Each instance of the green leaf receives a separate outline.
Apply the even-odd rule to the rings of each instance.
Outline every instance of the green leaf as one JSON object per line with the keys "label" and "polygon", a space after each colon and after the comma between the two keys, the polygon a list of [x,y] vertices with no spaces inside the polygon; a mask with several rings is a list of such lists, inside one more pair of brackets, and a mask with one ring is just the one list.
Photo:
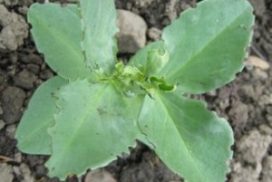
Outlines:
{"label": "green leaf", "polygon": [[168,167],[182,176],[189,182],[221,182],[225,181],[225,175],[228,170],[227,161],[231,158],[232,154],[230,147],[233,143],[233,136],[231,128],[225,120],[217,117],[214,113],[208,111],[203,103],[198,101],[181,97],[174,93],[162,93],[160,94],[154,94],[154,99],[146,96],[139,119],[139,125],[144,133],[153,144],[155,151]]}
{"label": "green leaf", "polygon": [[134,97],[129,98],[125,97],[115,90],[111,84],[91,84],[85,80],[73,82],[61,89],[59,93],[59,99],[57,103],[61,110],[56,116],[56,125],[50,131],[50,135],[52,136],[53,150],[52,156],[46,164],[49,170],[49,175],[58,177],[62,179],[69,175],[74,174],[81,175],[89,168],[94,169],[105,166],[123,152],[128,152],[128,147],[135,145],[135,139],[139,132],[137,126],[136,120],[142,99]]}
{"label": "green leaf", "polygon": [[157,49],[149,52],[148,56],[147,65],[146,63],[147,71],[148,75],[154,75],[160,71],[166,65],[169,60],[169,56],[168,52],[164,49]]}
{"label": "green leaf", "polygon": [[53,94],[62,86],[66,84],[66,81],[60,77],[56,76],[57,77],[52,78],[46,82],[41,85],[35,92],[31,99],[27,109],[24,114],[21,120],[17,129],[15,138],[17,139],[18,143],[17,145],[20,150],[26,153],[33,154],[41,154],[46,155],[51,154],[51,138],[47,132],[47,128],[54,124],[54,114],[57,113],[57,108],[55,103],[55,99]]}
{"label": "green leaf", "polygon": [[117,45],[115,35],[118,31],[116,23],[116,16],[117,18],[114,2],[113,0],[80,0],[81,15],[82,19],[83,37],[83,48],[85,52],[87,63],[92,69],[101,68],[107,71],[113,69],[116,62]]}
{"label": "green leaf", "polygon": [[45,59],[49,66],[61,76],[68,79],[84,78],[90,76],[90,71],[87,67],[84,58],[83,52],[80,45],[82,35],[81,35],[79,11],[75,5],[69,5],[62,7],[57,4],[47,3],[45,4],[36,4],[32,5],[28,12],[28,21],[32,24],[32,29],[31,31],[37,47],[39,51],[45,55]]}
{"label": "green leaf", "polygon": [[196,8],[189,9],[185,12],[171,25],[164,29],[162,37],[166,47],[170,54],[170,61],[161,73],[169,81],[173,83],[177,82],[183,92],[192,93],[203,93],[219,87],[227,83],[233,79],[235,74],[242,69],[246,50],[251,38],[252,34],[253,19],[252,8],[248,1],[244,0],[206,0],[198,4]]}
{"label": "green leaf", "polygon": [[[164,51],[166,51],[164,45],[163,41],[159,41],[148,44],[146,47],[145,47],[141,49],[130,59],[129,64],[129,65],[138,67],[144,74],[155,74],[161,70],[164,65],[168,62],[168,54],[165,52]],[[164,54],[160,56],[157,55],[158,52],[162,52],[163,50]]]}

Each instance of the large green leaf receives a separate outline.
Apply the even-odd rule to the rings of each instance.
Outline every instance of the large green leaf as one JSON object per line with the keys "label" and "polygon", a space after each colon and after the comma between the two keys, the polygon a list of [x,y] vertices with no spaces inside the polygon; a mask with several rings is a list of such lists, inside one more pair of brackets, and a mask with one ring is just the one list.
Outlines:
{"label": "large green leaf", "polygon": [[56,116],[56,125],[50,131],[50,135],[52,136],[53,150],[52,156],[46,164],[49,170],[49,175],[58,177],[62,179],[69,175],[74,174],[78,175],[83,174],[87,168],[93,169],[107,165],[110,162],[123,152],[128,152],[128,147],[135,145],[135,139],[138,134],[137,124],[136,120],[142,99],[137,97],[126,98],[118,92],[115,89],[111,84],[91,84],[85,80],[73,82],[61,89],[59,93],[59,99],[57,103],[61,110]]}
{"label": "large green leaf", "polygon": [[175,21],[169,26],[164,29],[162,37],[170,54],[170,62],[161,73],[171,82],[177,82],[184,92],[193,93],[202,93],[219,87],[232,80],[235,74],[242,69],[242,63],[245,56],[245,52],[251,38],[252,32],[253,19],[252,8],[248,1],[244,0],[206,0],[199,3],[196,8],[192,8],[181,14],[180,18]]}
{"label": "large green leaf", "polygon": [[225,175],[228,170],[227,161],[231,158],[232,152],[230,151],[230,147],[233,143],[233,137],[231,128],[225,120],[217,117],[214,113],[209,112],[205,107],[203,103],[198,101],[183,98],[173,93],[162,93],[160,94],[154,94],[154,98],[146,96],[139,119],[139,124],[141,129],[153,144],[155,151],[168,167],[182,176],[189,182],[223,182],[225,179]]}
{"label": "large green leaf", "polygon": [[87,67],[84,58],[83,52],[80,44],[82,35],[81,35],[79,11],[75,5],[69,5],[62,7],[57,4],[48,3],[46,4],[36,4],[32,5],[28,12],[28,20],[32,26],[32,34],[39,52],[43,53],[46,61],[50,67],[60,75],[68,79],[84,78],[90,75],[90,72]]}
{"label": "large green leaf", "polygon": [[41,85],[35,92],[31,99],[27,109],[23,116],[17,129],[15,138],[17,139],[18,143],[17,145],[20,150],[26,153],[33,154],[47,154],[45,155],[51,154],[51,138],[47,132],[48,127],[52,126],[54,123],[54,116],[57,112],[57,107],[55,103],[55,99],[53,94],[62,86],[66,84],[65,80],[57,76],[49,80]]}
{"label": "large green leaf", "polygon": [[86,59],[89,66],[94,69],[101,68],[107,71],[111,70],[114,66],[116,60],[117,46],[115,35],[118,31],[116,23],[116,17],[117,17],[115,8],[113,0],[80,0],[81,15],[82,19],[83,37],[83,48],[85,51]]}

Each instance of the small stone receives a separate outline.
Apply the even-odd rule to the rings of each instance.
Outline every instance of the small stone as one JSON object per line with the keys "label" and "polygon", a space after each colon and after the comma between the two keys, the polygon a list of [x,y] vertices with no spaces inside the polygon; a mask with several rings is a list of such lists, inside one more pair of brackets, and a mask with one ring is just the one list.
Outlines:
{"label": "small stone", "polygon": [[233,164],[232,167],[231,179],[230,182],[259,182],[259,180],[258,179],[262,168],[260,164],[255,167],[257,168],[254,168],[250,166],[243,167],[238,161],[237,163]]}
{"label": "small stone", "polygon": [[20,168],[21,176],[22,174],[23,178],[22,182],[34,182],[34,179],[32,175],[31,176],[31,172],[29,168],[26,164],[22,163],[19,168]]}
{"label": "small stone", "polygon": [[267,72],[266,72],[262,70],[257,68],[258,69],[254,69],[253,71],[253,75],[254,74],[257,76],[255,77],[262,80],[266,80],[268,77],[268,76]]}
{"label": "small stone", "polygon": [[15,161],[20,162],[22,161],[22,154],[19,152],[15,154],[14,157]]}
{"label": "small stone", "polygon": [[40,67],[38,65],[34,64],[28,64],[27,67],[28,70],[35,74],[38,74],[40,70]]}
{"label": "small stone", "polygon": [[216,90],[213,90],[206,93],[206,94],[210,96],[216,96],[217,94]]}
{"label": "small stone", "polygon": [[259,126],[259,129],[262,134],[268,135],[272,136],[272,128],[266,125],[267,124],[263,124]]}
{"label": "small stone", "polygon": [[118,10],[118,26],[120,31],[117,35],[118,44],[119,50],[122,53],[134,53],[141,48],[145,46],[146,40],[146,36],[147,26],[145,22],[140,16],[129,11],[123,10]]}
{"label": "small stone", "polygon": [[151,164],[152,163],[145,161],[143,161],[136,166],[132,166],[122,171],[122,172],[120,175],[120,182],[138,182],[138,181],[142,182],[146,182],[155,181],[155,175],[156,175],[154,171],[155,171],[155,166]]}
{"label": "small stone", "polygon": [[21,89],[16,87],[8,87],[2,92],[1,101],[3,109],[3,120],[8,124],[14,123],[20,119],[22,113],[21,109],[25,100],[26,96],[25,92]]}
{"label": "small stone", "polygon": [[248,121],[249,113],[248,114],[249,109],[247,105],[242,102],[239,101],[235,101],[232,106],[228,114],[232,119],[235,126],[235,128],[237,128],[241,129],[246,126],[246,125]]}
{"label": "small stone", "polygon": [[151,38],[149,39],[156,41],[154,40],[159,40],[161,37],[162,31],[157,28],[153,27],[149,29],[148,28],[148,33],[147,33],[149,38]]}
{"label": "small stone", "polygon": [[22,45],[24,40],[28,35],[28,24],[27,24],[22,16],[17,14],[13,12],[9,12],[5,6],[1,5],[0,6],[0,25],[3,27],[0,33],[0,49],[5,50],[15,51],[18,47]]}
{"label": "small stone", "polygon": [[262,177],[261,182],[271,182],[272,180],[272,156],[267,156],[264,160],[263,164]]}
{"label": "small stone", "polygon": [[0,180],[4,182],[12,182],[14,177],[12,173],[13,171],[12,172],[12,167],[4,163],[2,163],[4,164],[0,163]]}
{"label": "small stone", "polygon": [[36,76],[32,73],[26,70],[21,71],[19,74],[17,74],[14,79],[14,84],[19,87],[26,89],[32,89],[34,85],[35,79],[36,81]]}
{"label": "small stone", "polygon": [[21,56],[21,60],[20,61],[24,63],[28,63],[27,64],[31,63],[39,65],[42,65],[44,62],[40,56],[35,54],[31,54],[29,55],[21,54],[23,55],[19,55]]}
{"label": "small stone", "polygon": [[230,107],[230,100],[228,99],[224,99],[226,100],[221,100],[219,103],[219,108],[222,108],[220,109],[225,110],[229,105]]}
{"label": "small stone", "polygon": [[271,128],[272,126],[272,114],[271,113],[267,113],[266,116],[265,116],[270,126]]}
{"label": "small stone", "polygon": [[252,84],[248,84],[246,85],[242,85],[241,88],[238,89],[238,94],[242,97],[247,97],[255,99],[254,98],[256,97],[256,93],[255,92]]}
{"label": "small stone", "polygon": [[36,170],[36,175],[38,176],[42,176],[41,177],[45,175],[46,175],[47,171],[46,166],[45,168],[44,164],[40,165],[37,165],[36,168],[35,172]]}
{"label": "small stone", "polygon": [[250,56],[245,63],[247,67],[248,66],[252,66],[258,68],[262,70],[268,70],[270,67],[269,63],[266,61],[265,61],[258,57],[254,56]]}
{"label": "small stone", "polygon": [[267,1],[263,0],[257,0],[259,1],[253,0],[249,0],[249,1],[252,5],[254,8],[255,13],[259,16],[263,16],[264,15],[266,11],[266,7],[265,2]]}
{"label": "small stone", "polygon": [[54,74],[53,74],[51,70],[45,69],[47,70],[42,71],[40,74],[40,78],[44,80],[46,80],[52,77],[53,77]]}
{"label": "small stone", "polygon": [[37,167],[36,166],[44,163],[44,159],[38,156],[33,155],[29,155],[28,157],[27,155],[27,160],[31,168]]}
{"label": "small stone", "polygon": [[27,15],[27,13],[29,9],[25,4],[24,6],[20,6],[18,9],[18,11],[20,14]]}
{"label": "small stone", "polygon": [[263,106],[266,105],[272,104],[272,94],[268,95],[263,95],[260,97],[258,103],[259,101],[259,104]]}
{"label": "small stone", "polygon": [[175,7],[176,9],[176,5],[177,1],[175,0],[169,0],[169,1],[166,6],[166,14],[169,19],[171,22],[177,18],[177,13]]}
{"label": "small stone", "polygon": [[0,120],[0,132],[5,126],[5,122],[2,120]]}
{"label": "small stone", "polygon": [[138,7],[139,7],[143,8],[148,6],[155,0],[133,0],[135,1],[135,5]]}
{"label": "small stone", "polygon": [[268,106],[265,108],[266,112],[272,116],[272,106],[268,105],[270,106]]}
{"label": "small stone", "polygon": [[247,135],[242,137],[237,143],[237,151],[238,149],[240,155],[239,157],[243,160],[249,163],[254,164],[260,164],[268,149],[272,141],[272,137],[268,135],[264,135],[262,134],[257,130],[253,130]]}
{"label": "small stone", "polygon": [[12,124],[12,125],[7,126],[6,131],[6,135],[10,138],[14,138],[16,129],[16,125]]}
{"label": "small stone", "polygon": [[13,166],[13,171],[16,176],[20,176],[21,175],[20,170],[18,166]]}
{"label": "small stone", "polygon": [[2,3],[7,6],[13,6],[18,5],[18,1],[21,1],[19,0],[0,0],[0,3]]}
{"label": "small stone", "polygon": [[104,170],[97,170],[95,171],[90,171],[86,176],[84,182],[116,182],[116,181],[109,172],[108,172]]}

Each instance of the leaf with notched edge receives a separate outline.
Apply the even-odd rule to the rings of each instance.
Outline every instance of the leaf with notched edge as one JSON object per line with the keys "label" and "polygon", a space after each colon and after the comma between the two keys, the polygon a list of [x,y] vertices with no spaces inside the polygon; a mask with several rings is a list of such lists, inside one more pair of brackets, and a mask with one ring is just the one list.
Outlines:
{"label": "leaf with notched edge", "polygon": [[183,98],[175,93],[158,93],[153,95],[154,99],[146,96],[139,119],[139,125],[142,131],[148,139],[154,146],[154,150],[167,166],[190,182],[221,182],[225,181],[225,176],[229,169],[227,164],[232,155],[230,148],[233,143],[233,135],[230,125],[223,119],[218,117],[213,113],[207,110],[202,102],[190,99]]}
{"label": "leaf with notched edge", "polygon": [[28,20],[32,26],[31,32],[36,44],[37,48],[40,52],[44,54],[45,60],[51,68],[55,71],[61,76],[67,79],[73,79],[90,77],[91,71],[86,65],[83,52],[81,49],[81,36],[80,21],[79,12],[76,5],[68,5],[64,7],[58,4],[50,3],[45,4],[35,4],[31,6],[28,12]]}
{"label": "leaf with notched edge", "polygon": [[117,45],[115,35],[118,30],[116,22],[117,16],[115,8],[114,1],[112,0],[80,0],[80,8],[82,19],[83,38],[82,47],[84,50],[86,57],[86,61],[88,65],[93,69],[100,68],[106,72],[112,71],[116,63]]}
{"label": "leaf with notched edge", "polygon": [[24,114],[17,129],[16,135],[15,137],[18,142],[17,147],[23,152],[31,154],[37,154],[48,155],[52,153],[51,144],[51,138],[48,134],[47,129],[54,124],[54,114],[56,114],[58,110],[55,101],[57,100],[54,96],[59,89],[63,86],[67,84],[67,81],[57,76],[52,78],[41,85],[35,92],[31,99],[27,109]]}
{"label": "leaf with notched edge", "polygon": [[128,147],[135,145],[135,141],[138,131],[136,120],[142,99],[139,97],[126,98],[115,90],[114,86],[110,84],[91,84],[86,80],[78,80],[62,88],[59,92],[59,99],[57,103],[61,110],[56,116],[56,125],[49,131],[52,139],[53,152],[47,164],[50,176],[57,176],[64,180],[67,175],[73,174],[82,175],[88,168],[95,169],[106,165],[124,152],[128,152]]}
{"label": "leaf with notched edge", "polygon": [[173,84],[177,84],[183,92],[190,93],[201,93],[206,92],[224,85],[234,79],[235,74],[243,68],[243,60],[246,54],[246,50],[252,37],[254,17],[252,12],[252,8],[247,0],[206,0],[197,4],[197,7],[189,9],[182,13],[180,17],[163,30],[162,39],[164,40],[166,49],[170,52],[170,60],[161,72],[160,75],[166,78],[166,80]]}

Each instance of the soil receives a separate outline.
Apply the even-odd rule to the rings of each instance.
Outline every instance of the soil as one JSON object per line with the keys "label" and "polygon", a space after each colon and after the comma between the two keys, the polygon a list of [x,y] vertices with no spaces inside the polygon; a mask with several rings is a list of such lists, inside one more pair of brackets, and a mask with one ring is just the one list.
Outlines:
{"label": "soil", "polygon": [[[228,177],[228,182],[267,182],[272,181],[272,86],[272,67],[265,69],[252,66],[246,66],[233,82],[220,89],[201,96],[208,102],[210,108],[229,120],[235,132],[234,158],[231,163],[232,169]],[[27,155],[20,153],[16,147],[14,135],[19,120],[34,90],[43,82],[55,74],[49,69],[36,49],[28,29],[25,32],[18,32],[18,36],[25,36],[23,43],[20,38],[13,42],[11,49],[0,50],[0,174],[5,171],[7,175],[7,180],[11,179],[15,182],[25,181],[58,182],[58,179],[49,179],[46,174],[47,170],[44,166],[47,157]],[[182,180],[166,168],[156,155],[140,142],[136,149],[132,149],[131,154],[118,159],[105,168],[118,182],[177,182]],[[194,0],[141,0],[115,0],[118,8],[129,10],[144,17],[149,29],[147,36],[149,41],[155,40],[157,35],[153,36],[154,30],[158,32],[178,16],[181,11],[195,4]],[[253,42],[249,55],[255,55],[271,64],[272,60],[272,0],[250,0],[254,7],[257,18]],[[18,23],[22,21],[20,17],[26,18],[27,9],[35,0],[0,0],[0,4],[4,5],[9,11],[17,15]],[[5,17],[0,17],[0,32],[6,27],[2,22]],[[70,182],[85,180],[72,177],[66,180]],[[23,31],[24,25],[19,25]],[[61,0],[62,4],[68,2]]]}

